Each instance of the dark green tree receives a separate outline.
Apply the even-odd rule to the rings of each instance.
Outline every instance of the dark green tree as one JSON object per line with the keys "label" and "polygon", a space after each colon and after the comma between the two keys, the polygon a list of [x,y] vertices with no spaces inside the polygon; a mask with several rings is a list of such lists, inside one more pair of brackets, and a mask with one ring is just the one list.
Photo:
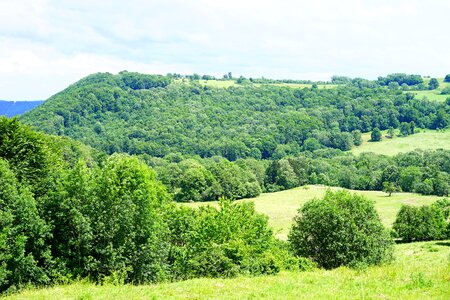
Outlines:
{"label": "dark green tree", "polygon": [[162,218],[162,213],[166,208],[168,199],[163,185],[156,181],[154,172],[136,158],[121,154],[116,154],[108,158],[98,177],[98,184],[95,201],[92,202],[89,213],[93,231],[93,259],[96,266],[91,275],[97,279],[116,274],[120,274],[126,282],[140,283],[157,281],[167,276],[167,259],[169,246],[165,237],[168,232]]}
{"label": "dark green tree", "polygon": [[397,235],[399,237],[404,241],[408,242],[415,241],[432,240],[441,239],[446,237],[446,223],[441,208],[434,206],[424,206],[418,207],[406,205],[403,205],[399,211],[393,225],[393,229]]}
{"label": "dark green tree", "polygon": [[403,122],[400,125],[400,134],[403,136],[409,136],[407,135],[411,134],[411,127],[409,123]]}
{"label": "dark green tree", "polygon": [[447,74],[444,79],[444,82],[450,82],[450,74]]}
{"label": "dark green tree", "polygon": [[26,185],[21,184],[16,178],[14,174],[9,168],[9,164],[0,157],[0,276],[0,293],[9,289],[13,291],[14,289],[21,288],[27,284],[32,284],[41,285],[50,283],[52,271],[57,272],[57,270],[51,270],[52,260],[48,241],[50,237],[50,232],[48,227],[44,221],[40,216],[34,199],[32,194]]}
{"label": "dark green tree", "polygon": [[374,142],[381,141],[382,135],[382,134],[379,128],[377,127],[375,127],[372,132],[371,135],[371,141]]}
{"label": "dark green tree", "polygon": [[439,87],[439,83],[437,79],[435,78],[431,78],[428,85],[429,89],[432,90],[437,89]]}
{"label": "dark green tree", "polygon": [[393,253],[393,241],[388,232],[382,224],[372,202],[361,196],[344,191],[333,192],[327,191],[323,199],[316,199],[306,202],[295,219],[294,224],[289,234],[289,241],[295,254],[304,257],[310,258],[317,262],[319,266],[329,269],[345,265],[349,266],[366,265],[376,265],[391,260]]}

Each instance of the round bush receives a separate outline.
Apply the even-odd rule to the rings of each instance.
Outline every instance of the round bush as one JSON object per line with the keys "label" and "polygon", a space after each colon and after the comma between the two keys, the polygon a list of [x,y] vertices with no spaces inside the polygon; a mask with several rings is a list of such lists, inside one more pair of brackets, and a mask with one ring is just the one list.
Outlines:
{"label": "round bush", "polygon": [[393,260],[393,241],[389,233],[382,224],[372,202],[364,197],[344,191],[333,192],[328,190],[323,199],[314,199],[307,202],[299,211],[289,235],[291,246],[296,255],[309,258],[316,262],[319,266],[327,269],[339,267],[343,265],[353,267],[361,265],[375,265]]}

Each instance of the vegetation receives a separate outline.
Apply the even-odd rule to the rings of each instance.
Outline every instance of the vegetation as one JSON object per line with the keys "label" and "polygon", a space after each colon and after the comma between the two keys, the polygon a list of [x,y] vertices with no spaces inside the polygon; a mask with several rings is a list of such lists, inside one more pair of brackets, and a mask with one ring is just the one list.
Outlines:
{"label": "vegetation", "polygon": [[232,204],[223,199],[220,211],[213,208],[206,208],[196,212],[177,209],[171,202],[163,185],[157,180],[154,171],[138,158],[123,154],[115,154],[106,158],[87,151],[81,146],[37,133],[13,119],[1,118],[0,123],[0,181],[2,188],[0,192],[0,212],[2,229],[0,233],[0,292],[11,292],[28,284],[41,285],[69,281],[73,278],[89,278],[95,282],[112,281],[127,283],[146,283],[202,276],[220,277],[241,274],[259,274],[276,273],[290,266],[292,255],[276,242],[267,224],[267,218],[256,213],[250,204]]}
{"label": "vegetation", "polygon": [[195,81],[180,82],[169,76],[145,75],[127,72],[122,72],[116,75],[106,73],[91,75],[52,97],[41,106],[21,117],[23,121],[51,134],[67,135],[108,153],[125,152],[138,155],[162,157],[169,154],[179,152],[185,155],[198,155],[205,158],[219,155],[233,161],[242,158],[272,158],[280,153],[294,153],[305,150],[305,140],[315,139],[320,146],[348,150],[354,145],[353,131],[369,132],[376,128],[383,130],[390,127],[397,128],[401,122],[414,122],[418,128],[443,128],[448,125],[449,113],[446,103],[415,99],[414,94],[385,88],[376,82],[353,79],[351,84],[343,85],[332,89],[302,88],[268,85],[241,85],[237,87],[221,88],[200,85]]}
{"label": "vegetation", "polygon": [[393,225],[393,229],[398,237],[407,242],[415,241],[432,240],[446,239],[450,238],[450,231],[448,230],[450,227],[450,220],[448,220],[450,208],[450,201],[446,199],[442,199],[431,205],[427,206],[415,207],[407,205],[403,205],[397,215],[397,218]]}
{"label": "vegetation", "polygon": [[327,191],[324,198],[311,200],[305,203],[294,220],[294,224],[289,235],[289,240],[295,253],[299,256],[310,258],[326,269],[335,268],[341,266],[375,265],[392,261],[393,241],[388,232],[382,224],[372,202],[367,199],[356,194],[351,194],[345,191],[333,192]]}
{"label": "vegetation", "polygon": [[378,77],[378,83],[382,85],[388,86],[390,83],[394,82],[398,84],[399,85],[405,84],[409,86],[413,86],[421,84],[424,82],[421,75],[410,75],[402,73],[393,73],[395,74],[390,74],[385,77]]}
{"label": "vegetation", "polygon": [[219,279],[201,278],[172,283],[165,283],[153,285],[114,285],[110,284],[96,285],[82,280],[69,285],[61,285],[44,289],[37,289],[31,288],[19,294],[9,296],[5,299],[128,299],[132,298],[137,299],[157,298],[188,299],[196,298],[207,299],[227,299],[244,298],[273,299],[283,297],[283,299],[322,299],[375,298],[379,297],[409,299],[419,298],[446,299],[449,295],[450,286],[449,279],[450,269],[448,256],[450,241],[422,242],[396,245],[394,255],[396,259],[392,264],[368,267],[364,270],[355,270],[344,267],[331,270],[318,269],[308,272],[284,271],[272,276],[261,276],[255,277],[241,276],[231,279]]}
{"label": "vegetation", "polygon": [[232,203],[228,200],[221,199],[219,203],[219,209],[209,206],[204,206],[197,210],[186,207],[181,207],[167,216],[171,233],[171,252],[169,260],[172,262],[175,279],[184,279],[198,277],[232,277],[238,274],[274,274],[285,268],[295,268],[296,262],[294,257],[274,237],[268,226],[267,216],[255,212],[253,203],[246,202],[240,204]]}
{"label": "vegetation", "polygon": [[397,138],[398,134],[398,131],[393,131],[392,136],[387,132],[382,132],[386,137],[390,136],[391,138],[384,139],[377,143],[373,143],[369,142],[370,138],[370,134],[362,134],[362,141],[360,146],[352,148],[350,152],[357,156],[365,152],[372,152],[381,155],[393,156],[402,153],[410,152],[416,150],[428,150],[439,149],[450,150],[450,130],[437,131],[425,130],[416,131],[414,135],[409,135],[405,137]]}
{"label": "vegetation", "polygon": [[430,90],[433,90],[438,88],[439,87],[439,83],[437,79],[435,78],[431,78],[428,85]]}
{"label": "vegetation", "polygon": [[[299,207],[302,207],[306,202],[315,198],[323,198],[327,190],[335,192],[342,190],[341,188],[336,188],[317,185],[306,186],[278,192],[269,193],[265,193],[255,198],[250,198],[238,200],[235,202],[253,202],[257,212],[264,214],[268,216],[269,225],[273,230],[277,238],[283,240],[287,240],[287,236],[293,224],[293,220]],[[384,226],[388,228],[391,228],[402,205],[411,205],[416,206],[429,205],[441,199],[441,197],[433,196],[426,196],[404,192],[400,193],[395,193],[388,197],[384,192],[378,191],[364,191],[350,190],[349,192],[357,194],[373,201],[376,209]],[[180,205],[195,208],[207,205],[218,207],[218,201],[212,202],[202,202],[184,203]]]}
{"label": "vegetation", "polygon": [[[236,77],[230,72],[218,79],[208,75],[148,75],[124,71],[116,75],[101,73],[88,76],[59,93],[20,119],[44,132],[38,132],[14,119],[0,117],[0,293],[12,293],[29,285],[44,286],[83,280],[98,284],[144,284],[185,280],[200,277],[232,277],[248,275],[273,275],[290,270],[294,272],[343,266],[369,268],[392,260],[392,240],[382,224],[391,225],[396,212],[400,210],[395,232],[400,236],[412,223],[421,234],[406,236],[405,240],[416,240],[445,238],[450,230],[447,222],[449,211],[447,199],[419,209],[400,208],[401,202],[411,202],[410,194],[386,196],[374,203],[363,197],[343,191],[323,193],[319,185],[323,185],[362,190],[383,190],[390,195],[395,190],[445,196],[449,193],[450,151],[445,149],[412,151],[390,157],[372,153],[355,156],[348,152],[371,132],[375,142],[388,128],[391,139],[397,130],[406,139],[420,131],[447,128],[450,122],[450,101],[436,102],[416,98],[410,91],[422,91],[434,83],[413,75],[393,74],[375,81],[335,76],[332,83]],[[316,186],[302,188],[311,198],[316,192],[325,198],[308,202],[301,208],[288,241],[276,240],[273,215],[293,215],[298,204],[290,211],[275,201],[270,203],[269,218],[261,213],[260,204],[231,200],[256,197],[263,193],[295,188],[309,184]],[[176,205],[172,200],[180,202],[199,202],[217,200],[212,206]],[[203,80],[224,84],[221,88],[199,82]],[[429,204],[435,197],[423,197],[416,202]],[[299,198],[289,204],[306,202],[307,198]],[[418,274],[418,281],[428,283]],[[292,219],[283,220],[283,227]]]}
{"label": "vegetation", "polygon": [[376,142],[381,141],[382,137],[382,135],[380,129],[376,127],[377,128],[374,128],[371,134],[371,140],[372,142]]}

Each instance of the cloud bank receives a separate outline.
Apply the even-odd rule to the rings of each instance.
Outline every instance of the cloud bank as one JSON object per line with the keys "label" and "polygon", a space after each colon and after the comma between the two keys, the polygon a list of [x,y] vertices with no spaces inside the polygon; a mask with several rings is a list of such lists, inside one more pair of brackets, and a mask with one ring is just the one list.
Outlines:
{"label": "cloud bank", "polygon": [[77,80],[93,72],[117,72],[125,70],[153,73],[196,73],[220,76],[229,71],[236,75],[260,77],[326,80],[335,74],[371,78],[393,72],[407,72],[441,77],[450,72],[450,42],[447,31],[450,26],[450,5],[448,1],[365,1],[361,0],[325,1],[264,1],[243,0],[213,1],[200,0],[192,1],[171,0],[161,1],[102,1],[98,0],[80,1],[23,0],[2,2],[0,12],[0,98],[16,100],[25,99],[45,99]]}

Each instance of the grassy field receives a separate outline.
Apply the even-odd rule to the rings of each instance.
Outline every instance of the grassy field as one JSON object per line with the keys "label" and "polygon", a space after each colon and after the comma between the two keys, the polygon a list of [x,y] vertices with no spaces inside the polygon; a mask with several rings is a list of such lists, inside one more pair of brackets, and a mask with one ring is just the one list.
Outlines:
{"label": "grassy field", "polygon": [[[199,80],[198,82],[202,85],[211,87],[222,88],[227,88],[233,86],[241,86],[238,84],[233,80]],[[278,83],[276,84],[268,84],[266,85],[280,86],[284,86],[294,88],[304,88],[306,87],[311,88],[313,84],[302,84]],[[329,88],[334,88],[338,86],[339,85],[334,85],[331,84],[327,85],[318,85],[319,90],[320,89]],[[258,87],[266,84],[253,84],[253,85]]]}
{"label": "grassy field", "polygon": [[[287,83],[278,83],[276,84],[271,84],[269,85],[278,86],[285,86],[293,88],[311,88],[312,86],[312,84],[305,84]],[[339,85],[333,84],[320,84],[316,86],[319,89],[328,89],[335,88]],[[260,86],[262,84],[255,84],[256,86]]]}
{"label": "grassy field", "polygon": [[[420,129],[420,132],[406,137],[396,137],[392,139],[385,138],[386,131],[383,131],[383,139],[379,142],[369,142],[370,138],[370,133],[366,133],[362,135],[363,141],[361,145],[350,150],[353,154],[358,155],[363,152],[373,152],[379,154],[389,155],[391,156],[403,152],[412,151],[416,149],[438,149],[440,148],[450,150],[450,129],[443,131],[426,130]],[[396,132],[398,135],[398,128]]]}
{"label": "grassy field", "polygon": [[[443,78],[437,78],[438,82],[439,82],[439,86],[436,90],[418,91],[412,91],[412,93],[416,94],[416,98],[420,99],[425,97],[429,100],[434,101],[445,101],[450,95],[441,95],[441,92],[443,88],[450,86],[450,83],[444,82],[443,83]],[[428,79],[424,79],[424,82],[427,86],[430,80],[430,79],[426,78]]]}
{"label": "grassy field", "polygon": [[[287,239],[287,235],[291,226],[293,217],[297,214],[297,210],[308,200],[322,197],[327,189],[338,190],[341,188],[310,185],[310,186],[301,187],[274,193],[266,193],[254,198],[239,200],[236,202],[249,201],[254,201],[256,210],[269,216],[269,223],[278,238],[283,239]],[[431,196],[426,196],[410,193],[395,193],[389,198],[386,193],[379,191],[351,191],[365,196],[374,201],[377,210],[384,224],[389,227],[393,224],[397,212],[403,204],[421,205],[431,203],[443,197]],[[217,205],[217,202],[186,203],[185,205],[196,207],[203,205]]]}
{"label": "grassy field", "polygon": [[346,268],[340,268],[332,270],[317,270],[308,272],[286,271],[273,276],[249,277],[239,277],[231,279],[211,279],[203,278],[164,284],[135,286],[129,285],[105,285],[101,286],[83,282],[43,289],[31,289],[4,299],[136,299],[450,299],[450,240],[439,242],[427,242],[396,245],[395,262],[389,265],[369,268],[365,270],[353,270]]}

